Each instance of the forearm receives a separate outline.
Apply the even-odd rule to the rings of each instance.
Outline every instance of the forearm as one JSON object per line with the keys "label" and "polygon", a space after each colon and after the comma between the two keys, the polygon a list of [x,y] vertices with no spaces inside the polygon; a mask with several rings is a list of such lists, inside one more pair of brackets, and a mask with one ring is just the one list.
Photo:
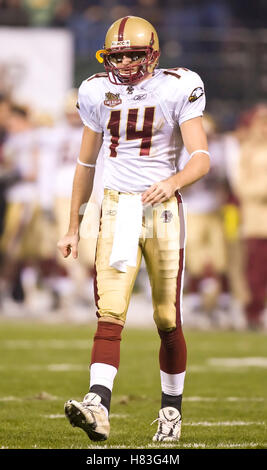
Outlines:
{"label": "forearm", "polygon": [[180,127],[184,145],[189,155],[193,155],[183,169],[174,176],[174,183],[177,190],[193,183],[208,173],[210,166],[210,160],[208,152],[208,144],[201,117],[197,117],[182,123]]}
{"label": "forearm", "polygon": [[83,214],[81,211],[82,206],[87,203],[92,193],[93,185],[95,170],[94,168],[89,168],[82,166],[78,164],[74,176],[72,194],[70,215],[70,219],[68,232],[73,234],[78,232],[80,224],[82,220]]}
{"label": "forearm", "polygon": [[176,190],[178,190],[197,181],[208,173],[210,166],[210,159],[208,155],[204,154],[195,154],[189,161],[185,166],[183,170],[179,171],[178,173],[171,177],[173,181],[174,186]]}
{"label": "forearm", "polygon": [[88,202],[92,192],[95,172],[95,166],[97,158],[102,142],[102,134],[96,132],[85,126],[83,133],[82,141],[79,155],[73,182],[69,228],[68,233],[70,234],[74,234],[78,233],[80,224],[83,216],[82,211],[82,206]]}

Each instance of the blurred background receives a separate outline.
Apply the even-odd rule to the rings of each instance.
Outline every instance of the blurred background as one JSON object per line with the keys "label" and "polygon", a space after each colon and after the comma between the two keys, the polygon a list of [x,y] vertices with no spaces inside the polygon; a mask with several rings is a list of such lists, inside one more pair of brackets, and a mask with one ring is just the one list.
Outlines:
{"label": "blurred background", "polygon": [[[95,52],[103,47],[106,30],[116,19],[128,15],[143,16],[155,26],[159,34],[161,51],[160,68],[186,67],[197,72],[204,81],[207,97],[207,106],[204,118],[212,160],[211,170],[205,178],[183,191],[188,217],[188,226],[183,316],[185,326],[198,329],[225,329],[267,331],[266,293],[267,289],[267,25],[267,3],[263,0],[216,0],[121,0],[0,0],[0,254],[1,258],[0,281],[0,314],[3,318],[36,320],[54,322],[95,322],[95,311],[93,285],[94,256],[97,222],[98,189],[96,185],[91,201],[96,204],[87,208],[81,232],[79,261],[60,259],[56,247],[57,240],[67,231],[72,181],[82,135],[82,125],[76,110],[77,89],[83,79],[103,69],[95,58]],[[144,265],[141,266],[128,314],[128,325],[153,325],[150,287]],[[181,167],[187,156],[184,150]]]}

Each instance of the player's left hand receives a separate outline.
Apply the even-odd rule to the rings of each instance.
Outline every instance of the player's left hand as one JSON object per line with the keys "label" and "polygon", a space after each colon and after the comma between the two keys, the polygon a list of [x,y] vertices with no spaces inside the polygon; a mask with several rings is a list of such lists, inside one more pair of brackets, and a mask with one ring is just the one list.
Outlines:
{"label": "player's left hand", "polygon": [[172,178],[168,178],[168,179],[155,183],[142,194],[142,201],[143,205],[150,205],[159,204],[164,202],[171,198],[174,194],[177,188],[175,186]]}

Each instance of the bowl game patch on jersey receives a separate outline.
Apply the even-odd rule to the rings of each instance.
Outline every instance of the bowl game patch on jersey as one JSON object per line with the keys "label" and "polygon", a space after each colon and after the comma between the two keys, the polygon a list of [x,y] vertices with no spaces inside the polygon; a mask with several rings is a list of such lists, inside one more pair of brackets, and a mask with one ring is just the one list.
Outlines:
{"label": "bowl game patch on jersey", "polygon": [[104,103],[105,105],[110,107],[114,107],[122,103],[122,101],[120,97],[120,94],[118,93],[115,94],[111,92],[107,92],[106,94],[105,92],[105,98]]}

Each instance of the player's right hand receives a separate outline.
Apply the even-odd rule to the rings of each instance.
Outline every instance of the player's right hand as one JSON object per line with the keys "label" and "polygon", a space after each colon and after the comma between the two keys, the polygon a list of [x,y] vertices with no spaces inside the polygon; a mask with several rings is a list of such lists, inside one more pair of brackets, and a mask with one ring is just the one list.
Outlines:
{"label": "player's right hand", "polygon": [[63,256],[65,258],[66,258],[72,253],[73,258],[77,259],[78,255],[78,246],[79,238],[80,238],[78,233],[72,234],[71,235],[67,233],[63,238],[58,241],[57,246],[57,247]]}

